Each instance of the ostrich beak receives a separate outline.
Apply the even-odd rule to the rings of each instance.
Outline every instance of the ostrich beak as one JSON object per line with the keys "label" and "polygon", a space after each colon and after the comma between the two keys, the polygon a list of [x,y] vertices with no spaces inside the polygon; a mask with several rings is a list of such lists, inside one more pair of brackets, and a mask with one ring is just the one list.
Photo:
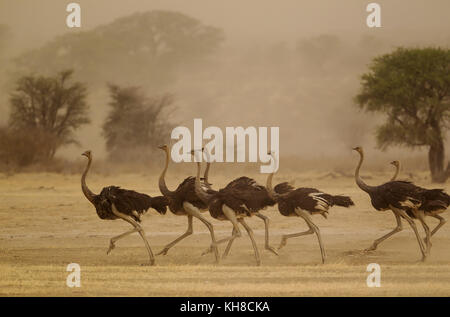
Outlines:
{"label": "ostrich beak", "polygon": [[82,156],[89,157],[89,151],[85,151],[85,152],[81,154]]}

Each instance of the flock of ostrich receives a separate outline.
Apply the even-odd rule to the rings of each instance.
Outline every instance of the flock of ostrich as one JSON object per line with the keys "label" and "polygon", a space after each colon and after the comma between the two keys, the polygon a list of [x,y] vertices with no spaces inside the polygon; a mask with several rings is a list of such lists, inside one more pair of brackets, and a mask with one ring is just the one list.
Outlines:
{"label": "flock of ostrich", "polygon": [[[193,219],[197,218],[209,229],[212,244],[202,254],[214,253],[216,263],[220,263],[218,245],[228,243],[221,258],[227,257],[234,240],[242,235],[239,224],[245,229],[252,243],[257,266],[261,263],[259,252],[252,230],[245,220],[248,217],[255,216],[263,220],[265,225],[265,248],[278,256],[277,250],[269,245],[269,218],[260,212],[268,207],[277,205],[280,213],[287,217],[302,217],[309,229],[303,232],[283,235],[278,250],[286,245],[289,238],[312,234],[317,236],[323,264],[326,259],[326,253],[318,226],[314,224],[311,217],[318,214],[326,218],[330,207],[339,206],[347,208],[355,204],[349,196],[327,194],[315,188],[294,188],[287,181],[271,186],[274,173],[268,174],[266,186],[259,185],[254,179],[244,176],[235,179],[223,188],[214,190],[208,180],[210,163],[208,158],[203,178],[201,178],[201,160],[197,160],[196,176],[189,176],[173,191],[166,186],[165,179],[169,164],[169,147],[166,145],[158,147],[166,153],[165,165],[159,179],[159,186],[162,196],[155,197],[114,186],[105,187],[98,195],[93,193],[86,184],[86,177],[92,164],[92,154],[90,150],[83,153],[89,161],[81,178],[81,186],[84,195],[94,206],[99,217],[105,220],[121,219],[131,224],[132,229],[111,239],[107,255],[114,249],[117,241],[137,231],[142,238],[148,251],[150,265],[155,265],[155,257],[140,222],[143,213],[152,208],[161,214],[165,214],[168,207],[173,214],[188,217],[188,226],[186,232],[165,246],[157,255],[166,255],[169,250],[179,242],[193,233]],[[399,170],[399,161],[390,162],[397,168],[395,174],[390,181],[378,186],[369,186],[361,178],[359,172],[364,159],[364,152],[360,146],[352,149],[359,153],[360,159],[355,172],[355,180],[358,187],[369,195],[373,207],[379,211],[392,210],[398,225],[392,231],[374,241],[366,251],[373,251],[383,241],[402,230],[402,218],[413,228],[424,262],[431,251],[431,238],[445,223],[445,219],[439,215],[448,209],[450,198],[442,189],[426,189],[415,185],[411,182],[396,180]],[[201,214],[207,210],[213,219],[232,222],[232,233],[228,238],[216,239],[213,224]],[[439,220],[439,224],[431,231],[425,220],[426,215]],[[425,238],[421,239],[415,221],[419,221],[425,231]],[[209,155],[203,149],[190,152],[192,156]]]}

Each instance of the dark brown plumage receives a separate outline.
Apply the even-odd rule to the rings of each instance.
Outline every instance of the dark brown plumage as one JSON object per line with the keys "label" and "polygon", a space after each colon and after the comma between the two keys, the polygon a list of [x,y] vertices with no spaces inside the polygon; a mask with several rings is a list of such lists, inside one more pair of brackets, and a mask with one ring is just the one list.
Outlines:
{"label": "dark brown plumage", "polygon": [[[183,203],[187,202],[191,204],[197,208],[203,211],[207,210],[207,206],[198,196],[195,192],[195,177],[189,176],[183,180],[174,191],[169,194],[165,196],[169,203],[168,205],[171,212],[177,215],[186,215],[186,211],[184,210]],[[205,186],[203,182],[202,181],[202,186]]]}
{"label": "dark brown plumage", "polygon": [[[244,176],[232,180],[226,187],[226,190],[221,193],[224,196],[212,203],[210,213],[215,219],[226,219],[222,209],[221,204],[226,198],[224,197],[234,197],[234,202],[230,200],[229,205],[233,207],[239,214],[244,213],[248,216],[254,215],[264,221],[265,229],[265,249],[270,251],[278,256],[277,250],[270,246],[269,239],[269,218],[261,213],[260,211],[269,206],[272,206],[276,203],[269,197],[265,187],[258,185],[254,179]],[[202,150],[206,156],[208,162],[204,174],[205,184],[201,183],[204,187],[205,191],[212,190],[212,194],[216,193],[208,182],[208,175],[211,165],[209,152],[203,148]],[[289,183],[285,182],[275,186],[275,191],[279,193],[288,192],[294,188]],[[234,239],[230,239],[223,255],[223,258],[227,256],[231,248]],[[230,189],[229,193],[225,192]],[[190,154],[194,154],[193,150]]]}
{"label": "dark brown plumage", "polygon": [[[233,232],[231,237],[220,240],[220,243],[229,242],[223,256],[226,256],[235,238],[241,236],[240,230],[238,226],[238,221],[245,228],[251,240],[255,254],[257,265],[260,265],[260,258],[258,249],[251,229],[246,223],[244,218],[254,215],[265,218],[267,218],[258,213],[259,211],[274,204],[273,200],[269,197],[265,188],[257,184],[255,180],[244,176],[231,181],[227,186],[219,190],[215,190],[201,186],[200,175],[201,164],[197,162],[197,175],[195,185],[195,189],[197,194],[207,205],[212,217],[219,220],[227,220],[233,223]],[[276,251],[272,251],[276,254]]]}
{"label": "dark brown plumage", "polygon": [[117,219],[118,217],[112,213],[112,205],[114,204],[118,211],[129,216],[133,217],[136,221],[141,222],[140,216],[146,212],[150,208],[157,210],[160,214],[164,215],[166,212],[168,201],[164,196],[151,197],[151,196],[133,191],[120,188],[116,186],[110,186],[102,189],[100,194],[94,196],[94,205],[98,214],[101,219],[109,219],[107,220]]}
{"label": "dark brown plumage", "polygon": [[[401,219],[405,219],[409,224],[413,230],[417,239],[422,256],[424,262],[431,249],[431,240],[430,242],[431,233],[428,226],[425,221],[425,215],[440,212],[446,209],[450,202],[450,197],[440,189],[434,189],[430,190],[417,186],[410,182],[406,181],[390,181],[378,186],[370,186],[365,183],[358,174],[364,159],[364,153],[362,147],[357,147],[353,149],[358,152],[361,157],[355,172],[355,180],[358,186],[370,196],[371,202],[374,208],[379,211],[388,210],[392,210],[396,218],[397,226],[394,230],[374,241],[371,247],[365,250],[370,251],[375,250],[380,243],[396,233],[402,230]],[[413,219],[419,220],[423,227],[426,234],[425,245],[420,237]]]}
{"label": "dark brown plumage", "polygon": [[296,215],[295,209],[299,208],[308,212],[312,215],[315,214],[320,214],[326,218],[330,207],[334,206],[349,207],[355,205],[349,196],[335,195],[335,196],[321,192],[314,188],[298,188],[285,194],[280,195],[275,198],[275,200],[278,204],[278,208],[281,214],[285,216],[289,216]]}
{"label": "dark brown plumage", "polygon": [[[434,229],[430,232],[430,238],[447,222],[440,214],[446,211],[450,203],[450,196],[441,189],[433,189],[429,190],[425,189],[424,198],[426,199],[422,203],[419,209],[423,211],[425,215],[435,218],[439,220],[439,222]],[[395,181],[399,173],[400,169],[400,161],[393,161],[390,163],[396,167],[395,173],[391,179],[391,181]],[[411,211],[407,211],[408,215],[415,218],[415,214]],[[428,243],[427,238],[425,238],[425,243]]]}
{"label": "dark brown plumage", "polygon": [[[169,249],[185,238],[193,233],[193,217],[197,218],[205,224],[210,232],[216,260],[216,262],[219,262],[219,257],[217,249],[215,245],[215,238],[213,225],[200,214],[207,210],[207,205],[197,196],[195,189],[195,178],[190,176],[183,180],[183,182],[173,191],[169,190],[165,182],[165,175],[168,169],[169,161],[169,149],[167,145],[158,147],[166,153],[165,165],[159,179],[159,187],[161,192],[168,200],[168,205],[171,212],[177,215],[187,216],[188,220],[188,227],[186,232],[165,246],[157,255],[161,254],[166,255]],[[206,185],[203,181],[201,186],[207,188],[209,185],[206,180]]]}
{"label": "dark brown plumage", "polygon": [[278,211],[284,216],[290,217],[291,216],[300,217],[304,219],[309,228],[308,231],[298,233],[283,235],[279,248],[280,249],[286,245],[287,239],[291,238],[315,233],[317,236],[321,253],[322,263],[325,263],[326,255],[322,242],[319,228],[312,222],[311,215],[319,214],[327,218],[329,208],[335,205],[345,207],[353,206],[354,204],[350,197],[341,195],[331,195],[320,191],[314,188],[300,188],[294,189],[288,188],[284,185],[279,188],[280,191],[284,188],[284,192],[279,192],[273,189],[272,184],[273,172],[268,175],[266,186],[267,191],[271,199],[278,204]]}
{"label": "dark brown plumage", "polygon": [[153,197],[144,194],[114,186],[105,187],[98,195],[93,193],[86,184],[86,177],[92,162],[92,155],[91,151],[87,151],[82,154],[88,158],[88,163],[81,179],[81,185],[83,193],[88,200],[93,204],[99,217],[105,220],[110,220],[121,219],[131,224],[134,229],[118,236],[114,237],[110,240],[110,245],[107,254],[115,247],[115,242],[129,234],[134,232],[138,232],[144,241],[150,257],[150,264],[154,265],[154,257],[143,230],[139,223],[141,222],[140,216],[150,208],[157,210],[161,214],[165,214],[168,201],[164,196]]}

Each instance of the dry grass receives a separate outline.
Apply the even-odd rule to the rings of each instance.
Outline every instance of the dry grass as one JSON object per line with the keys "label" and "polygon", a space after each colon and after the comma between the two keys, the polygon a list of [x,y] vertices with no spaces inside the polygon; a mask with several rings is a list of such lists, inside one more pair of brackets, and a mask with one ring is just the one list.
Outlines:
{"label": "dry grass", "polygon": [[[368,254],[360,252],[375,239],[395,226],[392,214],[373,211],[367,196],[358,189],[351,178],[339,177],[326,173],[283,174],[275,178],[294,180],[298,186],[305,185],[314,186],[331,193],[351,195],[358,206],[348,209],[334,208],[328,219],[313,217],[321,230],[328,257],[326,265],[320,265],[320,255],[316,238],[312,236],[291,239],[278,257],[263,249],[263,222],[258,219],[249,219],[249,223],[254,230],[260,247],[262,267],[255,267],[253,253],[249,240],[245,237],[237,240],[228,258],[219,265],[214,265],[212,255],[200,256],[209,243],[209,236],[205,227],[198,222],[194,222],[195,234],[183,241],[165,256],[157,257],[157,267],[140,266],[147,259],[146,251],[138,235],[121,240],[110,256],[106,255],[109,238],[128,229],[128,224],[118,221],[103,221],[98,219],[93,208],[83,197],[79,188],[79,177],[75,175],[37,174],[18,174],[11,177],[0,176],[0,295],[7,296],[185,296],[450,296],[450,236],[447,224],[433,239],[432,253],[427,263],[419,263],[420,253],[412,231],[405,225],[405,230],[381,245],[377,251]],[[187,220],[169,213],[164,217],[150,211],[144,218],[144,227],[153,250],[157,251],[187,228]],[[88,181],[93,190],[98,191],[103,186],[114,184],[156,195],[156,175],[139,175],[126,174],[115,176],[92,175]],[[307,228],[300,219],[282,217],[274,208],[265,212],[271,219],[271,242],[277,247],[281,234],[302,231]],[[81,264],[81,288],[68,288],[65,283],[67,275],[66,265],[73,262]],[[380,288],[368,288],[366,266],[371,262],[380,263],[382,271]],[[219,237],[227,236],[232,229],[229,223],[212,220]],[[220,187],[228,181],[229,177],[213,175],[214,186]],[[377,173],[368,182],[376,184],[388,178],[388,174]],[[172,189],[183,178],[181,173],[167,181]],[[265,176],[255,175],[258,181],[263,182]],[[432,185],[418,181],[420,185],[429,187]],[[418,179],[425,179],[425,175],[418,175]],[[436,221],[429,219],[432,227]]]}

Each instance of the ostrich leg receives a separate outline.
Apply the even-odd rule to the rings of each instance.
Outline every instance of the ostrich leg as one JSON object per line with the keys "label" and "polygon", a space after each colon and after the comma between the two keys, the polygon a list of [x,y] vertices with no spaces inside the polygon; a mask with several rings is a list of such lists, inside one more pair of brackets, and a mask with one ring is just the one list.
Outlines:
{"label": "ostrich leg", "polygon": [[[241,233],[238,224],[238,222],[235,211],[223,204],[222,209],[224,214],[227,218],[233,225],[233,229],[232,234],[230,237],[224,238],[217,241],[216,240],[216,245],[218,245],[226,242],[231,241],[238,237],[241,237]],[[210,252],[212,252],[213,248],[212,244],[208,249],[203,252],[202,255],[204,255]]]}
{"label": "ostrich leg", "polygon": [[326,254],[321,237],[320,231],[319,229],[312,221],[309,213],[305,211],[298,208],[296,209],[295,210],[296,214],[303,218],[307,224],[310,228],[310,230],[312,229],[316,235],[318,239],[320,250],[321,251],[322,263],[325,263],[326,255]]}
{"label": "ostrich leg", "polygon": [[254,235],[252,230],[248,225],[243,218],[239,218],[238,221],[243,225],[247,232],[249,236],[252,243],[255,255],[257,265],[258,267],[261,263],[260,257],[256,242],[255,243]]}
{"label": "ostrich leg", "polygon": [[107,254],[109,254],[115,247],[115,243],[119,240],[131,234],[139,231],[136,227],[132,229],[131,230],[126,232],[122,234],[111,238],[110,241],[110,245],[108,251],[107,249]]}
{"label": "ostrich leg", "polygon": [[224,252],[222,256],[222,258],[223,258],[227,257],[231,248],[231,246],[235,238],[235,235],[236,231],[235,227],[233,227],[232,234],[232,239],[230,239]]}
{"label": "ostrich leg", "polygon": [[442,217],[438,215],[433,215],[431,216],[439,220],[440,221],[438,225],[433,229],[430,235],[431,236],[433,236],[439,229],[441,227],[446,223],[446,220]]}
{"label": "ostrich leg", "polygon": [[308,222],[306,222],[308,226],[310,229],[306,231],[303,232],[290,234],[282,235],[282,238],[280,244],[278,248],[279,249],[283,248],[287,243],[287,239],[295,237],[303,236],[304,235],[313,234],[314,232],[313,228],[310,226]]}
{"label": "ostrich leg", "polygon": [[391,236],[403,230],[402,229],[401,217],[395,212],[393,212],[396,219],[397,225],[392,231],[381,237],[375,240],[371,246],[369,248],[365,249],[366,252],[376,250],[378,245],[383,241],[390,237]]}
{"label": "ostrich leg", "polygon": [[145,236],[145,232],[141,226],[131,217],[120,212],[119,212],[113,204],[112,207],[112,212],[117,216],[128,222],[135,227],[136,231],[138,231],[142,238],[146,246],[149,255],[150,261],[149,265],[154,265],[155,262],[153,253],[147,240]]}
{"label": "ostrich leg", "polygon": [[212,242],[211,246],[215,256],[216,262],[216,263],[220,263],[220,259],[217,246],[217,242],[215,238],[214,230],[212,224],[204,218],[201,214],[200,210],[191,204],[187,202],[184,202],[183,205],[184,209],[192,216],[197,218],[201,221],[206,225],[210,232]]}
{"label": "ostrich leg", "polygon": [[424,211],[418,210],[416,212],[417,217],[421,223],[424,229],[426,236],[424,240],[426,245],[426,253],[429,254],[431,249],[431,236],[429,226],[426,224],[425,219]]}
{"label": "ostrich leg", "polygon": [[188,227],[186,232],[176,239],[168,244],[158,253],[155,255],[166,255],[170,248],[172,247],[179,242],[193,233],[193,217],[192,215],[188,215]]}
{"label": "ostrich leg", "polygon": [[426,252],[425,247],[422,240],[419,235],[417,228],[413,220],[413,219],[410,218],[404,210],[399,209],[395,208],[396,209],[392,209],[396,212],[402,217],[406,220],[413,230],[415,234],[418,241],[419,247],[421,251],[422,255],[422,261],[425,261],[427,257],[427,253]]}
{"label": "ostrich leg", "polygon": [[[269,229],[268,231],[269,225],[269,218],[259,213],[255,213],[254,215],[263,220],[265,224],[265,249],[270,251],[274,253],[276,255],[278,255],[278,253],[274,248],[269,245]],[[223,258],[227,256],[234,240],[235,239],[231,239],[229,242],[223,255]],[[233,234],[235,229],[233,227]]]}
{"label": "ostrich leg", "polygon": [[265,249],[270,251],[276,255],[278,255],[278,253],[273,247],[269,245],[269,218],[266,216],[258,212],[254,215],[256,216],[264,221],[265,227]]}

